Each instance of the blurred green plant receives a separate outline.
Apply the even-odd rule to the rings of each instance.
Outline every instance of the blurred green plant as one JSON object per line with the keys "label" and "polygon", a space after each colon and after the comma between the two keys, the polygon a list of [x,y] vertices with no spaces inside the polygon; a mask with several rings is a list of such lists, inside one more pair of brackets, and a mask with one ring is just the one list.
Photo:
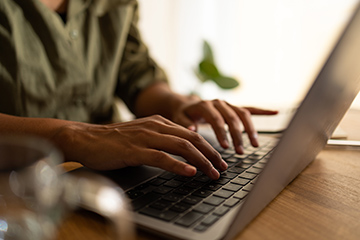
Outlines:
{"label": "blurred green plant", "polygon": [[225,89],[232,89],[236,87],[240,84],[238,80],[232,77],[227,76],[223,75],[219,69],[216,65],[212,49],[210,45],[207,41],[203,41],[203,58],[198,65],[198,67],[195,71],[196,76],[198,77],[201,82],[205,82],[210,80],[216,83],[220,88]]}

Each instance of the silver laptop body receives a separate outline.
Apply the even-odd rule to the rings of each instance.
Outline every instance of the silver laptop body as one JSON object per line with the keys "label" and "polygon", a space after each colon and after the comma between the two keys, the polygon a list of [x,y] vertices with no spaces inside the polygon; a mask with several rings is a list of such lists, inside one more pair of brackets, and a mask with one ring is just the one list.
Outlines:
{"label": "silver laptop body", "polygon": [[[210,227],[207,231],[200,232],[138,213],[134,213],[136,224],[141,228],[159,235],[163,236],[167,239],[190,239],[197,240],[232,239],[276,197],[306,166],[311,163],[322,149],[356,96],[360,89],[360,11],[358,6],[355,12],[325,64],[279,141],[253,187],[243,203],[234,207],[222,218]],[[145,167],[128,168],[106,173],[126,191],[150,178],[151,178],[164,172],[155,168]],[[210,142],[217,141],[209,139]]]}

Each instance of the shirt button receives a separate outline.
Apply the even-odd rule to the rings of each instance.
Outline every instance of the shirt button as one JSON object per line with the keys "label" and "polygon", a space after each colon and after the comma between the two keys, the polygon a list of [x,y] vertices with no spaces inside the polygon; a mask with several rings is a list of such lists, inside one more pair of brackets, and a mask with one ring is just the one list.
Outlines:
{"label": "shirt button", "polygon": [[69,34],[71,39],[74,40],[76,40],[78,38],[79,34],[78,30],[74,29],[75,30],[71,30]]}

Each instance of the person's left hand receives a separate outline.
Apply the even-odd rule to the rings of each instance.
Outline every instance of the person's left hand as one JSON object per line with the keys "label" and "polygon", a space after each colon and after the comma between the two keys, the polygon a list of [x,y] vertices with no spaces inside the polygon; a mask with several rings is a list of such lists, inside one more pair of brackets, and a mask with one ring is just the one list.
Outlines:
{"label": "person's left hand", "polygon": [[224,148],[229,148],[229,142],[227,138],[227,132],[224,125],[227,124],[236,152],[242,154],[243,152],[242,130],[241,123],[244,127],[244,129],[248,136],[252,145],[256,148],[259,144],[257,138],[257,133],[251,119],[251,115],[273,115],[278,113],[278,111],[267,110],[250,107],[236,107],[224,101],[216,99],[216,100],[207,101],[203,100],[194,101],[184,104],[174,112],[172,120],[177,123],[194,131],[197,131],[197,124],[205,121],[211,125],[221,146]]}

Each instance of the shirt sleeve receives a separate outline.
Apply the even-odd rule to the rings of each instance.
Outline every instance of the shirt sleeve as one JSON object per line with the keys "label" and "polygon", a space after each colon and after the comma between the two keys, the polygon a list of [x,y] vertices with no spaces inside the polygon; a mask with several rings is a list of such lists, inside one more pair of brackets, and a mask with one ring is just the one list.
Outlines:
{"label": "shirt sleeve", "polygon": [[138,18],[138,8],[135,8],[135,13],[129,29],[122,60],[120,66],[116,91],[116,95],[120,97],[132,112],[134,112],[134,108],[137,96],[143,90],[155,83],[160,82],[168,82],[167,78],[164,72],[149,55],[149,52],[147,47],[142,41],[139,30],[137,26]]}
{"label": "shirt sleeve", "polygon": [[17,115],[19,108],[19,101],[17,101],[17,82],[16,84],[17,76],[17,65],[16,54],[14,44],[11,35],[11,25],[9,21],[4,12],[3,6],[0,6],[0,64],[0,112],[8,114]]}

